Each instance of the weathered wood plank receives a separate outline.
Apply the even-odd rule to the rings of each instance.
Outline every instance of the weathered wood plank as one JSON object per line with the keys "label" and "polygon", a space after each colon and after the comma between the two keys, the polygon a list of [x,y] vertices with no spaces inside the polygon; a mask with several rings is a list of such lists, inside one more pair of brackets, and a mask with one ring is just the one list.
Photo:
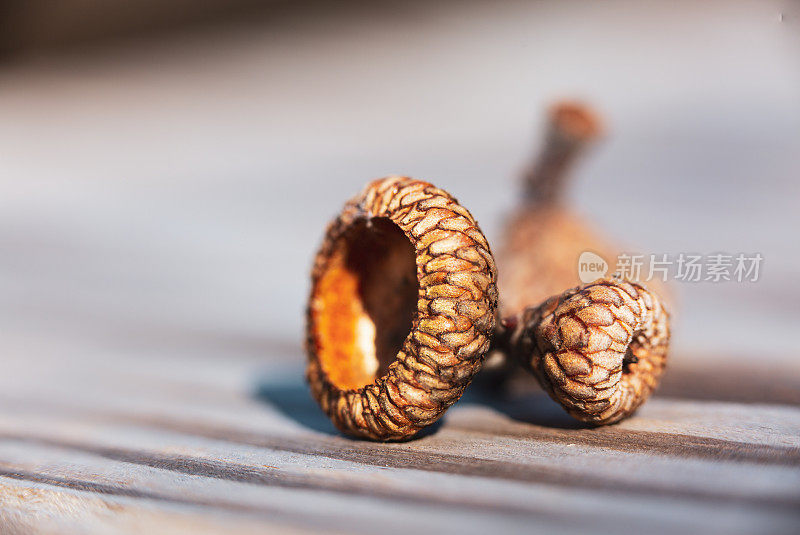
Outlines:
{"label": "weathered wood plank", "polygon": [[[265,526],[263,521],[199,507],[161,502],[144,499],[82,491],[24,480],[16,476],[11,479],[0,476],[0,523],[4,533],[15,535],[34,533],[57,534],[65,532],[102,535],[110,532],[135,535],[145,532],[158,533],[185,533],[212,534],[233,532],[247,534],[263,533]],[[303,528],[289,524],[281,524],[278,519],[270,519],[269,526],[270,532],[283,534],[337,532],[319,527]]]}
{"label": "weathered wood plank", "polygon": [[[502,403],[488,403],[476,394],[450,411],[442,426],[423,438],[403,444],[376,444],[348,440],[333,434],[306,392],[299,364],[260,365],[248,359],[230,362],[169,360],[128,373],[124,362],[104,370],[92,357],[80,363],[51,362],[49,373],[39,376],[41,396],[1,378],[0,461],[4,476],[46,485],[145,500],[161,495],[167,502],[202,507],[223,502],[222,512],[274,516],[280,512],[285,523],[296,517],[315,520],[316,525],[355,529],[376,520],[373,511],[388,515],[404,510],[429,526],[446,529],[448,518],[476,515],[469,526],[489,530],[487,521],[515,530],[535,520],[543,530],[550,523],[582,529],[625,522],[645,529],[656,519],[666,527],[681,529],[727,525],[733,512],[766,525],[785,526],[797,521],[800,504],[800,470],[797,444],[800,427],[800,409],[789,406],[688,402],[655,398],[636,418],[607,429],[578,429],[535,393]],[[306,511],[305,504],[331,502],[327,517],[322,506]],[[771,421],[771,433],[764,434],[758,422]],[[102,380],[84,388],[100,369]],[[419,515],[432,506],[443,514]],[[371,503],[367,511],[354,513],[362,503]]]}
{"label": "weathered wood plank", "polygon": [[[689,495],[675,503],[675,496],[645,493],[626,494],[626,484],[606,496],[568,486],[557,492],[565,499],[553,501],[551,481],[527,481],[520,487],[520,480],[502,481],[508,470],[495,474],[487,473],[488,480],[445,470],[438,480],[432,467],[422,467],[417,487],[408,488],[408,468],[399,468],[387,477],[401,483],[401,487],[376,485],[368,463],[365,474],[366,479],[351,478],[351,484],[341,481],[342,474],[353,472],[352,463],[344,463],[334,485],[325,478],[305,479],[290,473],[278,479],[263,475],[280,466],[280,470],[291,470],[291,464],[274,457],[260,458],[258,464],[266,461],[275,464],[254,466],[252,458],[246,467],[230,461],[221,461],[212,453],[211,458],[169,454],[149,454],[131,434],[115,429],[105,432],[110,436],[118,436],[121,443],[138,445],[134,450],[104,446],[82,447],[78,444],[63,441],[31,440],[3,437],[0,455],[11,461],[21,477],[53,485],[111,494],[148,499],[181,489],[177,502],[186,501],[187,493],[198,492],[214,501],[237,499],[227,508],[252,513],[266,502],[274,506],[277,502],[283,511],[307,504],[309,500],[290,498],[287,503],[271,496],[259,506],[245,507],[248,494],[241,491],[215,490],[219,483],[242,482],[261,487],[277,488],[283,493],[299,489],[316,493],[331,491],[363,503],[364,493],[387,500],[389,509],[397,511],[408,505],[419,515],[421,507],[432,506],[449,511],[448,515],[463,515],[464,508],[490,516],[514,517],[529,515],[531,520],[551,518],[561,509],[560,525],[582,525],[604,519],[604,523],[627,522],[643,526],[657,517],[665,522],[677,511],[683,510],[690,525],[696,524],[696,516],[702,509],[718,510],[719,517],[707,517],[714,522],[724,521],[733,506],[753,517],[788,522],[795,517],[794,508],[783,510],[779,503],[763,508],[757,503],[713,499],[696,503],[696,496]],[[187,447],[168,435],[159,437],[172,450],[186,451]],[[200,482],[190,490],[183,480],[187,477],[193,480],[209,478],[217,483]],[[363,522],[371,518],[348,503],[345,507]],[[319,459],[309,454],[300,466],[319,465]],[[658,512],[665,499],[673,502],[671,510]],[[238,457],[230,451],[236,449],[227,444],[221,447],[227,456]],[[344,525],[342,518],[327,518],[329,525]],[[326,472],[337,467],[329,458],[324,464]],[[305,512],[302,516],[319,517],[320,509],[315,507],[314,512]],[[447,493],[447,499],[437,499],[432,493]],[[442,484],[441,477],[455,479],[449,485]],[[206,497],[206,502],[196,499],[195,505],[211,505]],[[381,509],[369,499],[370,511]],[[83,438],[93,444],[97,439],[91,435]],[[505,520],[494,518],[496,525],[506,525]],[[509,448],[509,452],[520,456],[523,452]],[[42,457],[52,459],[42,467]],[[419,454],[422,459],[432,460],[423,453]],[[253,448],[264,457],[263,449]],[[321,499],[315,493],[314,504]],[[118,486],[121,477],[125,485]],[[149,490],[141,491],[142,484]]]}

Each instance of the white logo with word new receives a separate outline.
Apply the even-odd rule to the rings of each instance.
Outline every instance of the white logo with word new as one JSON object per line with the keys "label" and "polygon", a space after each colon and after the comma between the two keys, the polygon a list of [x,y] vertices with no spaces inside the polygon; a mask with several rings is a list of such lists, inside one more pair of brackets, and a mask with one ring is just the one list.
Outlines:
{"label": "white logo with word new", "polygon": [[595,253],[589,251],[585,251],[580,256],[578,262],[578,273],[580,280],[584,283],[589,283],[605,276],[608,271],[608,263],[601,257]]}

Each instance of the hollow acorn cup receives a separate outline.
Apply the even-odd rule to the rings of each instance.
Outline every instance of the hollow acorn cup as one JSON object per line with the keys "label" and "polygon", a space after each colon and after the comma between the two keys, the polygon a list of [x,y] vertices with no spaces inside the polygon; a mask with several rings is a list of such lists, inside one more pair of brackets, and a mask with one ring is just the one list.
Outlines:
{"label": "hollow acorn cup", "polygon": [[404,177],[391,177],[373,182],[348,203],[329,226],[313,266],[311,292],[307,313],[307,377],[313,396],[341,431],[354,436],[376,440],[406,439],[437,420],[461,395],[480,367],[494,329],[497,302],[496,271],[488,243],[472,215],[448,193],[427,183]]}

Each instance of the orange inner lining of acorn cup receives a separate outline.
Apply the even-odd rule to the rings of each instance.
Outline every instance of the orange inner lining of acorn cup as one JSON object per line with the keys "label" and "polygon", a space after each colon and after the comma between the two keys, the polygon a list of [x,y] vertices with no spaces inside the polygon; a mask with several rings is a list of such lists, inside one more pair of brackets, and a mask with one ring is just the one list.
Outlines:
{"label": "orange inner lining of acorn cup", "polygon": [[387,218],[373,218],[356,222],[336,242],[326,267],[317,282],[312,297],[312,327],[317,347],[317,354],[323,369],[332,383],[342,390],[362,388],[383,374],[396,357],[411,329],[416,310],[419,290],[416,268],[414,247],[399,227]]}

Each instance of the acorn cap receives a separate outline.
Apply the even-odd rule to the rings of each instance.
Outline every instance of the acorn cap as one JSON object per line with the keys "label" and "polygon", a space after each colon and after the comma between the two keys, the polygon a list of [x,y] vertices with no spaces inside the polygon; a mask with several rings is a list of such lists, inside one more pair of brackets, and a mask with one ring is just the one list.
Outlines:
{"label": "acorn cap", "polygon": [[574,417],[584,422],[598,425],[614,423],[632,414],[650,395],[656,387],[665,368],[670,335],[668,314],[657,296],[641,285],[617,278],[596,281],[567,291],[525,311],[511,336],[511,350],[520,363],[532,371],[544,389]]}
{"label": "acorn cap", "polygon": [[313,266],[311,291],[307,313],[307,377],[313,396],[341,432],[375,440],[396,440],[408,438],[435,421],[457,400],[480,367],[494,327],[497,302],[496,271],[488,243],[472,215],[448,193],[427,183],[404,177],[391,177],[373,182],[348,203],[329,226]]}

